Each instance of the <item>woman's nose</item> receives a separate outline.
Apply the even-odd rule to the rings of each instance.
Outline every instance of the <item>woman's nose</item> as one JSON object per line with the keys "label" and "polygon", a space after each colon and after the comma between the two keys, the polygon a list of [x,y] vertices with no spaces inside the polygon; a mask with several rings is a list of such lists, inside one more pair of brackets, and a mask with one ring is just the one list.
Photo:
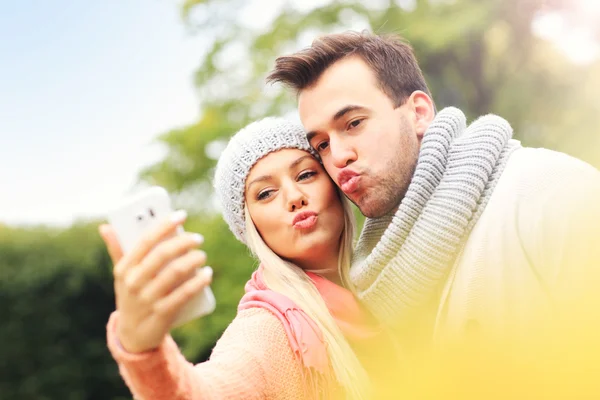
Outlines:
{"label": "woman's nose", "polygon": [[293,185],[287,189],[288,207],[288,211],[295,211],[307,205],[308,203],[307,197],[305,195],[301,190]]}

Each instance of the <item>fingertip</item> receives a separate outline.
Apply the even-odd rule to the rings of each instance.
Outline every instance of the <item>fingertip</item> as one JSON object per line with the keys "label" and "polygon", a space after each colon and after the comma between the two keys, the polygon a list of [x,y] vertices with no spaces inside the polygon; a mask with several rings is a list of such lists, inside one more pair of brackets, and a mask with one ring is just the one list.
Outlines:
{"label": "fingertip", "polygon": [[204,238],[201,234],[197,233],[193,233],[192,235],[191,233],[191,239],[198,245],[202,245],[204,242]]}
{"label": "fingertip", "polygon": [[173,213],[170,218],[171,222],[175,223],[176,224],[180,224],[184,222],[186,220],[187,216],[187,212],[184,210],[178,210],[174,212]]}
{"label": "fingertip", "polygon": [[108,224],[100,224],[98,227],[98,231],[100,235],[104,237],[108,232],[109,229]]}

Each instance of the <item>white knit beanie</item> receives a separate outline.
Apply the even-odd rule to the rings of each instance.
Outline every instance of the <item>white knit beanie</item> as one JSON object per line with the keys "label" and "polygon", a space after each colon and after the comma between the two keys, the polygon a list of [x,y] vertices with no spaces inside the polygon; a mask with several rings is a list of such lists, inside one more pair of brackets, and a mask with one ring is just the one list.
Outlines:
{"label": "white knit beanie", "polygon": [[222,207],[223,217],[238,240],[246,244],[245,232],[244,203],[245,183],[250,170],[258,160],[272,152],[287,148],[295,148],[307,151],[317,157],[306,137],[306,133],[300,123],[278,117],[268,117],[248,125],[233,136],[218,160],[214,180],[214,186]]}

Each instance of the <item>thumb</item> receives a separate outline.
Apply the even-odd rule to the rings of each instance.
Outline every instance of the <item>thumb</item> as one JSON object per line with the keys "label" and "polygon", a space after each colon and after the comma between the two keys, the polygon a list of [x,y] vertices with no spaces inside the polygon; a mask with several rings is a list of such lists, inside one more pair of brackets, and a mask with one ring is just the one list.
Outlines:
{"label": "thumb", "polygon": [[107,224],[103,224],[99,226],[99,232],[107,248],[109,254],[114,266],[118,263],[123,256],[123,252],[114,232],[111,226]]}

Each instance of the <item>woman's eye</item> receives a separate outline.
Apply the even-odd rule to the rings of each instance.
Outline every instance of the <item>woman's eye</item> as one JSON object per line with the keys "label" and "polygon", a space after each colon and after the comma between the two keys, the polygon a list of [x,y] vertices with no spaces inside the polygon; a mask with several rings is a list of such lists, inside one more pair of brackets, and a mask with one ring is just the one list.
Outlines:
{"label": "woman's eye", "polygon": [[298,176],[298,180],[305,180],[317,174],[316,173],[315,171],[307,171],[302,173]]}
{"label": "woman's eye", "polygon": [[259,200],[263,200],[269,197],[273,191],[274,190],[265,190],[258,193],[257,198]]}

